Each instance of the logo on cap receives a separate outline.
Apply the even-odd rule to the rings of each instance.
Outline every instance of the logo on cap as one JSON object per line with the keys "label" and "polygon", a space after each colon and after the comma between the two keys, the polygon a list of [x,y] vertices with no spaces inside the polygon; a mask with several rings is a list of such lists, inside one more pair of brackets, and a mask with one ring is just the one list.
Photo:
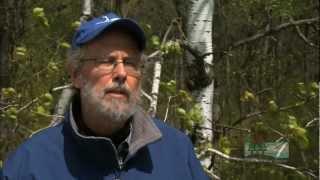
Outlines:
{"label": "logo on cap", "polygon": [[112,22],[118,19],[121,19],[116,17],[115,18],[111,18],[111,19],[106,16],[102,16],[101,18],[105,19],[101,22],[97,22],[96,25],[107,23]]}

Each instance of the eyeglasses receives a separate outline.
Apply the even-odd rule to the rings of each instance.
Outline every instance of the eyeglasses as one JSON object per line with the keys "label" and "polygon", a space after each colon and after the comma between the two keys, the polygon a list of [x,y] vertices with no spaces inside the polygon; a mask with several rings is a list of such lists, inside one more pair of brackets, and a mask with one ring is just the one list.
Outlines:
{"label": "eyeglasses", "polygon": [[114,72],[113,71],[117,65],[122,63],[126,72],[129,74],[127,75],[136,76],[140,76],[141,74],[140,69],[141,71],[141,63],[142,65],[140,58],[128,58],[124,60],[120,61],[117,61],[115,58],[111,57],[91,57],[87,58],[81,58],[80,61],[83,62],[93,62],[97,68],[101,71],[108,73]]}

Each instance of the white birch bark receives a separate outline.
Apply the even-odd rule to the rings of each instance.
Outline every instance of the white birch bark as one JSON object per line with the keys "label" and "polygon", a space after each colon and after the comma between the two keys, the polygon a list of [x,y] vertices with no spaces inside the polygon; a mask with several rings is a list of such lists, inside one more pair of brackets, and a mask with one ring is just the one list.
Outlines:
{"label": "white birch bark", "polygon": [[[214,6],[214,0],[191,0],[191,7],[189,11],[189,17],[187,27],[188,40],[191,46],[199,50],[203,54],[212,52],[212,21]],[[213,110],[212,112],[213,104],[214,84],[213,79],[209,86],[206,87],[196,93],[198,101],[201,105],[203,113],[204,120],[202,126],[202,133],[211,143],[212,139],[212,120]],[[206,56],[204,60],[206,64],[206,72],[209,73],[210,69],[213,62],[213,54]],[[210,163],[210,158],[203,161],[204,165],[208,167]]]}
{"label": "white birch bark", "polygon": [[152,84],[151,95],[152,99],[150,105],[149,112],[152,116],[156,116],[155,115],[157,111],[157,103],[159,91],[160,84],[161,72],[162,65],[161,64],[161,59],[163,57],[160,57],[160,59],[155,62],[154,67],[154,72]]}

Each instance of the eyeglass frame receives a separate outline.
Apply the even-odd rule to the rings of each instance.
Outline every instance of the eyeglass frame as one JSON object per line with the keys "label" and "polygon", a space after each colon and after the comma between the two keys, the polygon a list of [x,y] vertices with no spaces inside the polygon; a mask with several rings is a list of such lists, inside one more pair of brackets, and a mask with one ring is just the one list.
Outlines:
{"label": "eyeglass frame", "polygon": [[[140,55],[142,56],[131,58],[132,57],[126,58],[127,59],[121,61],[117,61],[116,59],[111,56],[101,57],[85,57],[79,58],[80,62],[92,62],[96,63],[97,66],[99,66],[103,64],[108,65],[110,65],[110,68],[107,73],[112,73],[117,66],[117,65],[122,63],[127,73],[132,76],[141,76],[141,71],[144,59],[143,56],[145,55]],[[126,69],[129,67],[133,67],[133,69]],[[133,66],[128,66],[128,65],[132,65]],[[112,58],[114,59],[109,59]]]}

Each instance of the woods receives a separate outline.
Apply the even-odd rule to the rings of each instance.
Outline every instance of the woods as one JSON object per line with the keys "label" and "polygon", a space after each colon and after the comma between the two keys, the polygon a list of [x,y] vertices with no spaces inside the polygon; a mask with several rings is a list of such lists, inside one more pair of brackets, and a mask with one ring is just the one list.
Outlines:
{"label": "woods", "polygon": [[[319,21],[319,1],[313,0],[266,0],[161,0],[157,1],[135,0],[84,1],[58,0],[5,0],[0,2],[0,89],[0,166],[10,152],[33,133],[60,120],[72,89],[65,69],[65,61],[74,30],[84,21],[110,10],[115,11],[126,17],[135,19],[145,30],[148,42],[145,54],[144,77],[142,87],[142,104],[149,113],[186,133],[195,145],[197,154],[209,176],[213,179],[304,179],[319,179]],[[270,146],[277,147],[271,153]]]}

